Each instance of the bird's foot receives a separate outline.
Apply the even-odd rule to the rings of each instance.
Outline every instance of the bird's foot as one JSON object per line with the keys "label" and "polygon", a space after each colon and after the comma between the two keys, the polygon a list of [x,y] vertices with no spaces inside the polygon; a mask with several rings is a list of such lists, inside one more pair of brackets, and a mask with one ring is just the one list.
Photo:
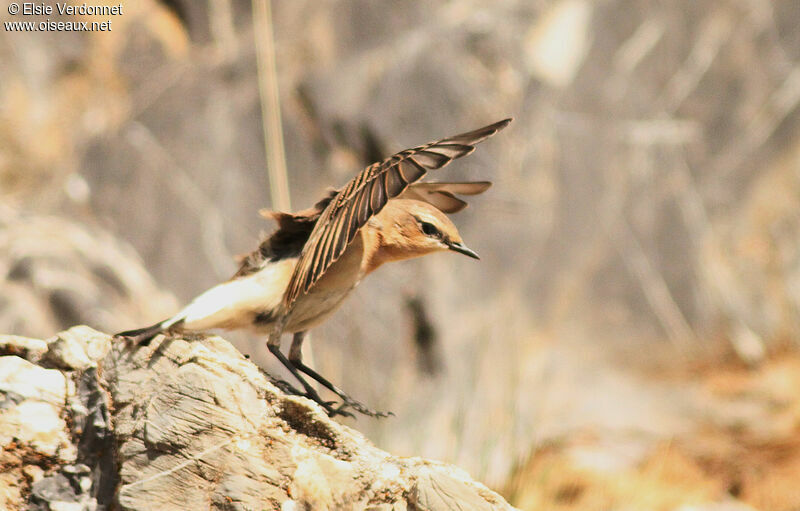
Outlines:
{"label": "bird's foot", "polygon": [[283,392],[290,395],[294,395],[303,396],[307,397],[306,394],[298,389],[290,383],[285,380],[273,377],[267,374],[269,381],[277,387]]}
{"label": "bird's foot", "polygon": [[355,400],[342,392],[339,396],[343,401],[326,401],[322,399],[317,392],[308,392],[301,390],[284,380],[269,376],[271,382],[284,392],[291,395],[301,396],[310,399],[322,407],[330,417],[340,416],[352,418],[356,418],[354,414],[348,411],[349,409],[369,417],[382,418],[394,416],[394,413],[381,411],[372,410],[360,402]]}
{"label": "bird's foot", "polygon": [[276,378],[270,376],[270,381],[282,391],[287,394],[304,397],[313,401],[323,408],[330,417],[334,417],[338,415],[354,418],[356,417],[346,410],[348,406],[344,403],[339,404],[337,401],[325,401],[315,392],[311,393],[300,390],[288,382],[284,380]]}
{"label": "bird's foot", "polygon": [[324,401],[317,392],[311,393],[297,391],[295,394],[305,397],[315,402],[322,407],[331,418],[338,416],[347,417],[355,419],[355,415],[347,410],[352,410],[366,416],[377,418],[383,418],[395,415],[391,412],[386,412],[373,410],[367,407],[363,404],[345,395],[342,402],[334,401]]}
{"label": "bird's foot", "polygon": [[323,403],[319,403],[326,411],[331,418],[335,417],[338,415],[355,419],[355,415],[347,411],[347,405],[344,403],[342,403],[337,406],[334,406],[338,403],[335,401],[328,401]]}
{"label": "bird's foot", "polygon": [[354,414],[348,411],[348,409],[370,417],[379,418],[394,416],[393,412],[386,412],[373,410],[358,402],[349,398],[340,403],[336,401],[326,401],[322,402],[318,401],[308,394],[304,396],[318,403],[328,414],[332,418],[338,415],[351,418],[355,418]]}
{"label": "bird's foot", "polygon": [[371,409],[358,401],[351,398],[345,394],[340,396],[343,401],[339,408],[341,409],[345,409],[349,408],[363,415],[375,418],[385,418],[390,416],[394,416],[394,413],[390,411],[379,411]]}

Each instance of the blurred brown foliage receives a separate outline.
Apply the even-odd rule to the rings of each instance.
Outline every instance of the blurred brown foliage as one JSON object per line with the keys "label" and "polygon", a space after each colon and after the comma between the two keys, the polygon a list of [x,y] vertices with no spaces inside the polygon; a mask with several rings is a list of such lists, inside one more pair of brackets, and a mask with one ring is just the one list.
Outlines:
{"label": "blurred brown foliage", "polygon": [[[364,402],[397,412],[397,419],[358,426],[390,451],[441,458],[465,467],[475,476],[501,487],[520,462],[586,430],[614,456],[631,458],[623,470],[647,470],[654,449],[707,423],[717,397],[702,391],[705,373],[687,369],[733,363],[752,367],[796,351],[800,322],[800,125],[800,4],[794,0],[725,2],[588,0],[399,2],[385,0],[273,1],[274,33],[290,188],[297,209],[310,205],[328,186],[342,184],[361,166],[388,152],[514,115],[513,126],[438,177],[493,180],[496,186],[455,219],[466,241],[484,257],[480,263],[444,255],[396,265],[366,280],[337,316],[312,334],[316,366]],[[111,33],[0,33],[0,183],[3,203],[18,217],[53,216],[113,238],[108,253],[133,246],[156,281],[183,301],[233,273],[233,255],[248,251],[267,226],[255,213],[269,202],[251,3],[242,0],[170,1],[127,2]],[[439,374],[426,377],[415,365],[413,313],[404,304],[410,295],[425,304],[443,366]],[[2,331],[42,336],[71,325],[31,321],[23,312],[0,315]],[[174,311],[164,305],[106,322],[84,320],[112,331],[154,321]],[[6,278],[2,293],[27,283],[7,273],[25,254],[0,251]],[[260,357],[263,340],[241,336],[242,347]],[[734,491],[715,485],[701,497],[715,501]],[[141,264],[114,254],[111,265]],[[742,422],[764,420],[760,414],[745,414]]]}

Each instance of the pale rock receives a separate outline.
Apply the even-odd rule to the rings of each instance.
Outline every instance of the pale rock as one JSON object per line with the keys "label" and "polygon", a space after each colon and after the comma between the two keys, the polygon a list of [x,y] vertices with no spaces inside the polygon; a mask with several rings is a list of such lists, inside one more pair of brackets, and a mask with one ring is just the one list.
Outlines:
{"label": "pale rock", "polygon": [[0,415],[2,419],[2,426],[0,426],[0,439],[5,445],[13,437],[16,441],[32,446],[37,452],[53,458],[69,445],[69,439],[65,436],[66,425],[60,415],[60,410],[51,404],[28,400]]}
{"label": "pale rock", "polygon": [[120,474],[118,501],[122,510],[156,507],[164,511],[201,507],[210,502],[235,501],[247,509],[369,509],[398,511],[415,507],[432,511],[449,509],[506,510],[512,509],[502,498],[454,467],[416,458],[398,458],[376,448],[361,434],[330,419],[317,405],[302,397],[283,395],[257,368],[222,339],[214,336],[193,340],[156,338],[149,346],[132,349],[116,344],[102,362],[102,386],[108,389],[117,437]]}
{"label": "pale rock", "polygon": [[49,503],[50,511],[87,511],[86,507],[83,503],[77,502],[73,502],[55,501]]}
{"label": "pale rock", "polygon": [[44,470],[40,467],[36,465],[28,465],[23,467],[22,471],[27,479],[34,483],[40,480],[44,477]]}
{"label": "pale rock", "polygon": [[[25,508],[70,511],[157,509],[164,511],[199,509],[365,510],[386,511],[470,509],[490,511],[512,509],[502,498],[455,467],[418,458],[397,457],[375,447],[362,434],[329,418],[319,406],[303,397],[287,396],[271,383],[271,379],[222,338],[197,336],[190,339],[157,337],[149,346],[134,347],[126,343],[111,343],[110,337],[83,326],[56,335],[40,362],[62,369],[46,369],[15,356],[0,357],[0,393],[0,446],[14,446],[5,455],[16,468],[6,475],[9,491],[3,494],[0,483],[0,504],[10,509]],[[23,463],[32,451],[51,460],[47,471]]]}
{"label": "pale rock", "polygon": [[6,356],[0,358],[0,393],[12,393],[27,399],[32,399],[61,406],[65,403],[67,387],[65,377],[60,371],[53,369],[45,369],[17,356]]}
{"label": "pale rock", "polygon": [[44,340],[35,339],[14,335],[0,335],[0,355],[15,355],[35,363],[38,362],[47,350],[47,344]]}
{"label": "pale rock", "polygon": [[58,334],[48,342],[48,351],[44,357],[46,361],[60,368],[71,370],[82,370],[94,365],[106,355],[111,345],[111,337],[96,331],[86,326],[77,326]]}

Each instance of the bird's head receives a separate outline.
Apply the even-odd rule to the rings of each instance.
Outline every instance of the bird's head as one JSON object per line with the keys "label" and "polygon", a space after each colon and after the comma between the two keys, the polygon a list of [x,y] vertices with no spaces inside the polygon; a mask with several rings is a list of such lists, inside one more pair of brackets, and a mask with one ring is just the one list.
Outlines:
{"label": "bird's head", "polygon": [[449,250],[463,254],[476,259],[480,257],[473,251],[465,246],[457,228],[445,214],[435,207],[423,201],[404,199],[392,200],[374,219],[374,227],[378,227],[380,232],[380,249],[382,262],[394,261],[422,256],[430,253]]}

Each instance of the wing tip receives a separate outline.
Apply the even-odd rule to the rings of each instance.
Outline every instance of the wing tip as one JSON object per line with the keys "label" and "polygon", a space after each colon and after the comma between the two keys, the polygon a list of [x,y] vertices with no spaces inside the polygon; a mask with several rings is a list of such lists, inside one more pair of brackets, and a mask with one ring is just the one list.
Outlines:
{"label": "wing tip", "polygon": [[463,133],[443,140],[440,142],[455,142],[470,146],[474,146],[492,136],[506,127],[513,120],[512,116],[469,132]]}
{"label": "wing tip", "polygon": [[506,127],[514,120],[513,117],[508,117],[504,119],[488,126],[490,128],[494,129],[495,133],[505,128]]}
{"label": "wing tip", "polygon": [[471,193],[461,192],[462,194],[467,195],[476,195],[482,193],[486,191],[493,186],[493,182],[486,180],[479,181],[472,181],[468,183],[479,187],[478,191]]}

